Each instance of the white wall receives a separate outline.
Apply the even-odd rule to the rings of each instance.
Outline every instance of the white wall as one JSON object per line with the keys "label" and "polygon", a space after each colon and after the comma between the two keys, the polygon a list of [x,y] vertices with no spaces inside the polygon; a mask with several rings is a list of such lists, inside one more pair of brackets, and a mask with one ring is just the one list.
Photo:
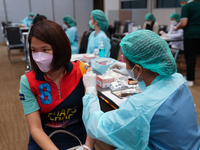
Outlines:
{"label": "white wall", "polygon": [[53,19],[52,3],[51,2],[53,1],[49,0],[31,0],[31,5],[32,11],[34,14],[38,14],[37,13],[45,15],[47,18],[47,19],[52,20],[53,20]]}
{"label": "white wall", "polygon": [[108,20],[109,24],[113,24],[114,20],[119,20],[119,0],[104,0],[104,12]]}
{"label": "white wall", "polygon": [[155,17],[157,22],[161,25],[170,25],[170,20],[169,15],[170,17],[171,13],[176,12],[180,13],[181,8],[169,8],[171,9],[167,8],[162,8],[164,9],[153,9],[152,12],[153,13]]}
{"label": "white wall", "polygon": [[80,38],[81,37],[84,31],[84,30],[88,30],[89,28],[89,23],[91,11],[93,10],[93,0],[75,0],[75,19],[77,23],[78,34]]}
{"label": "white wall", "polygon": [[[4,5],[2,0],[0,0],[0,22],[7,20],[6,19],[5,14]],[[3,41],[2,34],[2,30],[0,30],[0,41]]]}
{"label": "white wall", "polygon": [[54,8],[55,18],[55,22],[56,22],[61,25],[63,24],[62,16],[63,18],[65,15],[69,15],[73,17],[74,17],[73,6],[73,1],[71,0],[55,0],[54,3]]}
{"label": "white wall", "polygon": [[[82,36],[83,31],[88,28],[88,23],[90,18],[90,14],[93,9],[93,0],[30,0],[31,11],[35,14],[39,13],[44,15],[48,18],[46,19],[52,20],[56,22],[61,25],[63,24],[62,17],[66,15],[70,15],[70,16],[74,17],[77,22],[78,33],[80,37],[81,36]],[[14,23],[19,23],[26,17],[27,17],[30,11],[29,2],[29,0],[5,0],[7,12],[8,20]],[[6,21],[3,0],[0,0],[0,22],[5,21]],[[2,42],[2,30],[0,30],[0,42]]]}
{"label": "white wall", "polygon": [[6,4],[6,5],[8,20],[9,21],[16,23],[20,23],[24,18],[28,16],[29,12],[29,5],[28,0],[5,0]]}

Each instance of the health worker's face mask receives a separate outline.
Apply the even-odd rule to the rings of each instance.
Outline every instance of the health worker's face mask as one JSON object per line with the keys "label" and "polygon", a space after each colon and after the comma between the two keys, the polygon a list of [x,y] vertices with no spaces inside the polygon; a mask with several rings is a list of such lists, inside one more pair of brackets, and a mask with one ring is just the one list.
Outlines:
{"label": "health worker's face mask", "polygon": [[134,71],[135,67],[134,65],[133,69],[128,70],[127,68],[126,70],[127,72],[130,77],[134,80],[138,82],[139,74],[136,79],[134,76]]}
{"label": "health worker's face mask", "polygon": [[32,20],[33,18],[34,17],[29,17],[29,20]]}
{"label": "health worker's face mask", "polygon": [[172,25],[175,25],[173,26],[177,25],[177,22],[175,20],[171,20],[173,21],[170,21]]}
{"label": "health worker's face mask", "polygon": [[90,19],[89,24],[90,28],[93,29],[94,29],[94,25],[93,27],[92,22]]}
{"label": "health worker's face mask", "polygon": [[33,53],[32,56],[37,65],[42,72],[49,72],[51,68],[50,64],[51,64],[53,57],[53,55],[52,54],[48,54],[43,52],[35,52],[37,53]]}
{"label": "health worker's face mask", "polygon": [[136,79],[134,76],[134,71],[135,67],[134,65],[133,69],[128,70],[126,69],[127,72],[130,77],[134,80],[138,82],[139,88],[143,91],[146,89],[146,85],[145,85],[144,81],[140,81],[139,83],[138,79],[140,75],[138,75]]}
{"label": "health worker's face mask", "polygon": [[146,24],[150,25],[151,23],[152,22],[146,21]]}

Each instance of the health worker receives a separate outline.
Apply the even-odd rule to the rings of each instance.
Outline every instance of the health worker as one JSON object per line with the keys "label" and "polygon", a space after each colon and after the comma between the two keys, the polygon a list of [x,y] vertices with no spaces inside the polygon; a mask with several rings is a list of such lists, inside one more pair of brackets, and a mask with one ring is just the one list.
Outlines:
{"label": "health worker", "polygon": [[68,27],[65,32],[67,35],[69,39],[71,44],[72,54],[77,54],[79,53],[79,49],[78,42],[79,38],[76,25],[76,22],[71,16],[67,15],[63,17],[64,25],[65,23]]}
{"label": "health worker", "polygon": [[96,90],[96,75],[91,72],[86,73],[83,77],[83,82],[86,89],[85,95],[83,98],[83,121],[87,132],[91,137],[99,140],[114,146],[119,150],[139,150],[166,149],[175,150],[179,149],[192,150],[196,150],[200,148],[200,130],[194,103],[191,93],[186,83],[186,81],[181,74],[177,73],[176,63],[173,57],[166,41],[159,37],[159,35],[149,30],[139,30],[129,34],[122,39],[120,44],[124,57],[125,64],[119,62],[120,66],[115,64],[111,68],[118,66],[121,68],[125,67],[129,76],[138,82],[139,86],[143,92],[129,97],[125,101],[120,104],[119,108],[105,113],[101,111]]}
{"label": "health worker", "polygon": [[28,28],[33,22],[34,17],[34,13],[30,12],[27,18],[26,16],[23,21],[22,20],[21,24],[26,24]]}
{"label": "health worker", "polygon": [[[111,46],[110,44],[110,40],[105,33],[105,32],[108,28],[108,21],[103,11],[97,9],[92,11],[90,16],[91,26],[92,26],[94,27],[95,31],[93,31],[90,35],[88,39],[87,53],[91,54],[94,53],[94,49],[97,47],[99,49],[100,49],[101,43],[102,41],[104,46],[105,52],[105,57],[110,57],[110,50]],[[93,27],[89,27],[91,28]]]}
{"label": "health worker", "polygon": [[[175,12],[171,14],[169,18],[170,18],[170,24],[171,22],[168,33],[166,33],[163,31],[158,32],[162,35],[160,36],[166,37],[170,39],[182,39],[183,37],[183,29],[180,29],[176,31],[172,28],[174,28],[174,26],[178,26],[180,23],[181,15],[179,13]],[[172,48],[174,48],[180,50],[179,54],[181,52],[183,53],[184,48],[183,47],[183,41],[177,41],[175,42],[169,42],[169,46]]]}
{"label": "health worker", "polygon": [[157,21],[156,23],[156,19],[152,13],[147,13],[145,16],[145,22],[143,26],[143,29],[147,29],[152,31],[158,34],[159,30],[159,25]]}
{"label": "health worker", "polygon": [[193,0],[180,0],[181,6],[182,4],[181,17],[181,23],[175,27],[174,28],[175,31],[179,29],[183,29],[184,31],[184,51],[186,63],[186,70],[187,68],[186,75],[187,85],[189,86],[193,86],[195,78],[195,73],[196,59],[196,55],[200,53],[200,3]]}

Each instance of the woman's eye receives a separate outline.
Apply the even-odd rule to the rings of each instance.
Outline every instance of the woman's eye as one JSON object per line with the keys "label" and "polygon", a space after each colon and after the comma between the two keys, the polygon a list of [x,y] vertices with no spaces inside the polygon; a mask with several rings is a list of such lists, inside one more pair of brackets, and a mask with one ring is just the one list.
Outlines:
{"label": "woman's eye", "polygon": [[33,48],[32,51],[32,52],[36,52]]}
{"label": "woman's eye", "polygon": [[44,52],[49,51],[46,49],[44,49]]}

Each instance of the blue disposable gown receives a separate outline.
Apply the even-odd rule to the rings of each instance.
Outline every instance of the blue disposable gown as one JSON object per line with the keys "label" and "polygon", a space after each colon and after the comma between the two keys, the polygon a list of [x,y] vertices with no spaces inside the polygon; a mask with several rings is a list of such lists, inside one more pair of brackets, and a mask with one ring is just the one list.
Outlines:
{"label": "blue disposable gown", "polygon": [[79,49],[78,42],[79,39],[76,26],[75,26],[68,28],[65,32],[67,35],[71,44],[72,54],[78,54],[79,53]]}
{"label": "blue disposable gown", "polygon": [[194,104],[192,96],[181,74],[176,73],[171,76],[157,76],[149,86],[141,93],[131,96],[120,105],[119,109],[103,113],[100,108],[98,97],[93,94],[86,94],[83,98],[83,113],[82,117],[88,134],[92,137],[114,146],[121,150],[147,150],[151,149],[160,150],[182,149],[186,150],[193,149],[197,150],[200,146],[200,131]]}
{"label": "blue disposable gown", "polygon": [[91,54],[93,53],[95,48],[98,47],[100,50],[100,43],[102,40],[104,45],[106,57],[110,57],[110,50],[111,46],[110,44],[110,40],[107,36],[104,31],[101,31],[95,35],[96,31],[93,31],[90,35],[88,41],[87,52],[85,52]]}
{"label": "blue disposable gown", "polygon": [[[26,17],[21,23],[21,24],[25,24],[28,26],[33,23],[33,19],[30,20],[29,17]],[[27,24],[28,24],[29,25],[27,25]]]}

